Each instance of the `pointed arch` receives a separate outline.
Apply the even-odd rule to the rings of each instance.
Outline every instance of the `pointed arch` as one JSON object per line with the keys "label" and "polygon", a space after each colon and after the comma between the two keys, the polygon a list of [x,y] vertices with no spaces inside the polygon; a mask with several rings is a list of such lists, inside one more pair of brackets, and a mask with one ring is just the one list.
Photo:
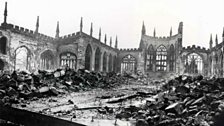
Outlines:
{"label": "pointed arch", "polygon": [[118,57],[114,56],[113,61],[113,71],[116,72],[117,70],[117,58]]}
{"label": "pointed arch", "polygon": [[133,56],[130,54],[127,55],[122,58],[121,66],[121,70],[122,74],[124,72],[130,72],[135,73],[136,72],[137,64],[137,59]]}
{"label": "pointed arch", "polygon": [[107,54],[108,53],[104,52],[103,57],[103,71],[106,72],[107,72]]}
{"label": "pointed arch", "polygon": [[109,58],[109,66],[108,71],[111,72],[112,72],[113,68],[113,64],[112,59],[113,61],[112,56],[110,53]]}
{"label": "pointed arch", "polygon": [[166,71],[167,67],[166,69],[167,65],[167,50],[165,46],[164,45],[160,45],[156,50],[156,71]]}
{"label": "pointed arch", "polygon": [[85,69],[90,70],[91,70],[92,56],[92,49],[90,44],[88,44],[86,48],[85,55]]}
{"label": "pointed arch", "polygon": [[202,74],[203,70],[203,61],[202,56],[201,56],[198,54],[194,52],[189,54],[188,54],[186,59],[185,62],[185,73],[196,74]]}
{"label": "pointed arch", "polygon": [[53,60],[54,56],[54,55],[52,51],[51,50],[48,50],[44,51],[42,54],[41,52],[40,61],[40,68],[44,70],[49,70],[54,69],[54,58]]}
{"label": "pointed arch", "polygon": [[30,49],[26,46],[25,45],[18,47],[15,51],[15,70],[30,70],[30,67],[31,63],[30,65],[31,55],[32,55]]}
{"label": "pointed arch", "polygon": [[64,52],[60,54],[60,66],[64,66],[68,67],[72,69],[76,69],[77,65],[77,57],[74,53],[68,52]]}
{"label": "pointed arch", "polygon": [[7,38],[5,37],[1,37],[0,40],[0,53],[2,54],[6,54],[7,53],[6,50],[7,42]]}
{"label": "pointed arch", "polygon": [[174,71],[174,67],[175,57],[175,51],[173,43],[172,45],[171,43],[170,49],[169,53],[170,51],[169,64],[169,71]]}
{"label": "pointed arch", "polygon": [[7,39],[6,37],[1,37],[0,40],[0,53],[2,54],[6,54],[6,51]]}
{"label": "pointed arch", "polygon": [[224,56],[223,58],[223,52],[221,52],[220,55],[220,76],[223,77],[223,66],[224,68],[223,60]]}
{"label": "pointed arch", "polygon": [[153,71],[153,67],[154,53],[154,49],[152,44],[151,44],[146,51],[147,51],[146,54],[146,59],[145,57],[146,61],[146,71]]}
{"label": "pointed arch", "polygon": [[0,59],[0,71],[4,70],[4,65],[5,65],[2,59]]}
{"label": "pointed arch", "polygon": [[95,52],[95,71],[100,71],[101,55],[101,52],[99,48],[98,46]]}

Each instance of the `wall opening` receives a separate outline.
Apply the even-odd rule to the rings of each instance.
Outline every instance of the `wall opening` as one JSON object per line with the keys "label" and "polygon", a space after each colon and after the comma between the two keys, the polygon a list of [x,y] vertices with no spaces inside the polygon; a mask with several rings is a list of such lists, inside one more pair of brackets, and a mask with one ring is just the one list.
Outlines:
{"label": "wall opening", "polygon": [[113,71],[116,72],[117,70],[117,58],[118,57],[114,56],[113,63]]}
{"label": "wall opening", "polygon": [[97,47],[95,54],[95,71],[100,71],[100,67],[101,57],[101,53],[99,47]]}
{"label": "wall opening", "polygon": [[175,57],[175,50],[173,44],[170,46],[170,51],[169,64],[169,71],[174,71],[174,67]]}
{"label": "wall opening", "polygon": [[4,70],[4,63],[0,58],[0,71]]}
{"label": "wall opening", "polygon": [[6,54],[6,51],[7,39],[6,37],[1,37],[0,40],[0,53],[2,54]]}
{"label": "wall opening", "polygon": [[91,61],[92,55],[92,50],[90,45],[88,45],[86,49],[85,56],[85,69],[90,70],[91,70],[91,65],[92,59]]}
{"label": "wall opening", "polygon": [[30,64],[31,56],[30,51],[27,47],[23,46],[18,48],[17,48],[15,52],[15,57],[16,55],[15,62],[15,70],[20,70],[18,71],[25,70],[30,70],[30,68],[31,62]]}
{"label": "wall opening", "polygon": [[106,72],[107,70],[107,64],[108,66],[107,61],[107,54],[108,53],[104,52],[103,59],[103,71]]}
{"label": "wall opening", "polygon": [[146,53],[146,71],[153,71],[153,62],[154,54],[154,50],[152,45],[151,44],[148,48],[148,49]]}
{"label": "wall opening", "polygon": [[109,56],[109,69],[108,67],[109,72],[112,72],[113,70],[113,61],[111,53]]}
{"label": "wall opening", "polygon": [[161,45],[157,48],[156,53],[156,71],[166,71],[167,65],[167,50],[165,46]]}
{"label": "wall opening", "polygon": [[61,54],[60,57],[60,65],[63,67],[68,67],[72,69],[76,69],[77,65],[77,58],[75,54],[73,53],[67,52],[65,52]]}
{"label": "wall opening", "polygon": [[192,53],[188,55],[185,61],[185,73],[194,74],[202,74],[203,70],[203,61],[201,56],[196,53]]}
{"label": "wall opening", "polygon": [[138,68],[136,66],[137,62],[136,64],[137,61],[135,57],[129,54],[127,55],[126,56],[122,58],[121,67],[121,73],[125,72],[129,72],[134,73],[136,72],[136,68]]}
{"label": "wall opening", "polygon": [[40,57],[41,58],[40,61],[40,68],[44,70],[50,70],[54,69],[54,59],[53,61],[54,57],[53,52],[51,50],[47,50],[43,52]]}

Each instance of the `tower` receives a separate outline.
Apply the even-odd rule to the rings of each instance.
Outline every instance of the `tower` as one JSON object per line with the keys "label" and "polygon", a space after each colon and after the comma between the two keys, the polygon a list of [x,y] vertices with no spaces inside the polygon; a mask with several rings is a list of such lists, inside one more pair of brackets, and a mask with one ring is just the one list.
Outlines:
{"label": "tower", "polygon": [[39,31],[39,16],[37,16],[36,26],[35,33],[36,35]]}
{"label": "tower", "polygon": [[212,49],[213,44],[212,35],[211,33],[210,38],[210,42],[209,46],[210,44],[210,49]]}
{"label": "tower", "polygon": [[145,35],[146,33],[145,24],[144,26],[144,22],[143,20],[142,29],[142,35]]}
{"label": "tower", "polygon": [[183,34],[183,22],[180,22],[179,25],[178,30],[178,34]]}
{"label": "tower", "polygon": [[59,38],[59,31],[60,33],[59,28],[59,21],[57,22],[56,33],[55,38]]}

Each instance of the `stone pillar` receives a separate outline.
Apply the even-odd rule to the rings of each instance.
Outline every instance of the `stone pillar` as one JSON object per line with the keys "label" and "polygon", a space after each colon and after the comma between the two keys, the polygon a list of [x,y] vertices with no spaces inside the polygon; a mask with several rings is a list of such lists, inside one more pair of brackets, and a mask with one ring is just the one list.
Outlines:
{"label": "stone pillar", "polygon": [[78,41],[78,48],[77,63],[77,69],[84,69],[85,67],[85,52],[84,45],[84,41],[81,37]]}

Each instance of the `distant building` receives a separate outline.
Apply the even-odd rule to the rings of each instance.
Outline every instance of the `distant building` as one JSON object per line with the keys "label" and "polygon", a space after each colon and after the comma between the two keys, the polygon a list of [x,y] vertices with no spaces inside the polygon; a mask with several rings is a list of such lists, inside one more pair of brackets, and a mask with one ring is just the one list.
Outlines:
{"label": "distant building", "polygon": [[81,18],[79,31],[65,36],[60,36],[59,22],[57,22],[56,33],[55,37],[50,37],[43,34],[39,33],[39,17],[37,18],[36,27],[34,31],[15,25],[11,24],[7,22],[7,4],[6,2],[4,14],[4,21],[0,27],[0,70],[28,70],[32,72],[38,69],[49,70],[53,70],[62,67],[69,67],[77,70],[83,68],[94,71],[111,72],[111,71],[120,72],[137,72],[139,71],[147,74],[152,77],[157,76],[157,77],[168,76],[171,74],[201,74],[209,76],[214,75],[221,77],[223,77],[223,67],[224,31],[222,42],[218,43],[217,35],[215,41],[217,45],[213,46],[213,41],[211,36],[209,49],[202,48],[199,46],[194,46],[182,47],[183,28],[183,24],[181,21],[176,34],[172,35],[172,27],[168,37],[157,37],[155,28],[152,36],[147,35],[144,22],[142,26],[142,31],[139,48],[131,49],[118,49],[118,41],[117,36],[114,42],[114,46],[112,46],[112,39],[110,36],[109,42],[106,35],[101,35],[101,29],[99,29],[99,34],[98,38],[92,37],[93,29],[91,23],[90,34],[87,34],[82,31],[83,25],[83,20]]}

